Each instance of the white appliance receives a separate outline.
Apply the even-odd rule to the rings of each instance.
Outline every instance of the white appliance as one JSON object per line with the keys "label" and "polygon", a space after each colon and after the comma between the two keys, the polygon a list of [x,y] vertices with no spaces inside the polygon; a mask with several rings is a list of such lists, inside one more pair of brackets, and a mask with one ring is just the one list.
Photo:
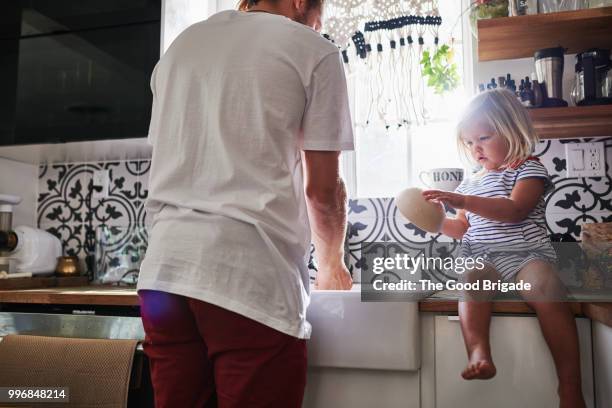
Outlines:
{"label": "white appliance", "polygon": [[312,335],[308,343],[308,361],[307,384],[302,408],[370,408],[374,407],[395,408],[420,408],[420,377],[421,353],[418,302],[361,302],[361,284],[354,284],[351,291],[321,290],[311,290],[310,304],[307,313],[307,320],[312,324]]}
{"label": "white appliance", "polygon": [[[9,232],[12,227],[12,222],[13,206],[19,204],[22,198],[14,195],[0,194],[0,232]],[[4,274],[14,271],[10,264],[10,258],[5,248],[0,247],[0,274]]]}
{"label": "white appliance", "polygon": [[16,196],[0,194],[0,231],[12,237],[12,243],[0,250],[0,273],[4,272],[10,275],[14,273],[25,274],[52,274],[55,270],[58,260],[62,253],[62,246],[59,239],[46,231],[26,226],[19,226],[12,230],[12,216],[13,206],[19,204],[21,198]]}
{"label": "white appliance", "polygon": [[54,272],[57,265],[58,259],[62,254],[62,245],[58,238],[46,231],[26,226],[18,226],[12,231],[18,236],[18,242],[17,246],[9,255],[11,259],[15,261],[15,271],[18,273],[25,273],[29,272],[33,275],[38,275],[50,274]]}

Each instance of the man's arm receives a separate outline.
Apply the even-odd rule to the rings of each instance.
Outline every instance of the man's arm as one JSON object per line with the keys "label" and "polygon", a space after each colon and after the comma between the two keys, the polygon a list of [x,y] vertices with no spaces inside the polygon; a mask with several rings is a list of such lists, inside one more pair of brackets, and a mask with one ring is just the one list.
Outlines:
{"label": "man's arm", "polygon": [[349,272],[343,262],[344,254],[344,242],[346,230],[346,192],[344,184],[339,172],[339,158],[340,152],[332,151],[303,151],[305,177],[305,193],[315,252],[318,268],[316,283],[317,289],[350,289],[352,285],[352,280]]}

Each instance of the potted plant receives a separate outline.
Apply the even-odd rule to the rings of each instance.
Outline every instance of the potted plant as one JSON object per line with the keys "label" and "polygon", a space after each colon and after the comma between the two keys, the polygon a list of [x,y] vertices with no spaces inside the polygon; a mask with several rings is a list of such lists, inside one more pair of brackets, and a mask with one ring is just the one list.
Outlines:
{"label": "potted plant", "polygon": [[432,53],[428,50],[423,51],[422,58],[420,62],[422,66],[422,74],[427,80],[427,86],[434,88],[434,93],[440,95],[453,90],[459,85],[460,79],[458,72],[457,66],[453,61],[454,52],[450,46],[445,44],[435,49]]}
{"label": "potted plant", "polygon": [[477,39],[477,20],[503,17],[507,17],[509,14],[509,5],[508,0],[476,0],[470,4],[470,26],[473,34]]}

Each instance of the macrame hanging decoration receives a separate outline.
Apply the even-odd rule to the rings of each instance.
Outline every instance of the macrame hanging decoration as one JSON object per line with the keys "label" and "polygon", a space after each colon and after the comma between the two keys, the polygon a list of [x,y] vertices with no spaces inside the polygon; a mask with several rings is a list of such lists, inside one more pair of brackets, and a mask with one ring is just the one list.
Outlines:
{"label": "macrame hanging decoration", "polygon": [[437,5],[436,0],[325,0],[325,20],[323,30],[325,36],[340,48],[346,68],[349,73],[359,72],[359,87],[369,106],[358,124],[366,127],[371,123],[383,123],[386,128],[408,126],[414,123],[419,124],[425,122],[424,95],[425,83],[422,76],[420,63],[424,47],[438,47],[438,29],[442,22]]}

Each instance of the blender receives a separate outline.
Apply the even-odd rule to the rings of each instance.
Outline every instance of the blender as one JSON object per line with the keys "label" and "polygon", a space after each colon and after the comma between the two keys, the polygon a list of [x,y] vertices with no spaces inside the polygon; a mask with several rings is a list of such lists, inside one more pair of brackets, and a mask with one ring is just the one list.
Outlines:
{"label": "blender", "polygon": [[573,101],[578,105],[591,105],[612,104],[612,62],[610,59],[610,50],[606,49],[593,48],[576,55],[575,75],[575,84],[571,94]]}
{"label": "blender", "polygon": [[545,93],[543,103],[543,107],[563,107],[568,106],[568,103],[562,99],[562,85],[564,62],[564,57],[565,49],[561,47],[543,49],[536,51],[534,56],[536,72],[538,81],[543,84]]}

